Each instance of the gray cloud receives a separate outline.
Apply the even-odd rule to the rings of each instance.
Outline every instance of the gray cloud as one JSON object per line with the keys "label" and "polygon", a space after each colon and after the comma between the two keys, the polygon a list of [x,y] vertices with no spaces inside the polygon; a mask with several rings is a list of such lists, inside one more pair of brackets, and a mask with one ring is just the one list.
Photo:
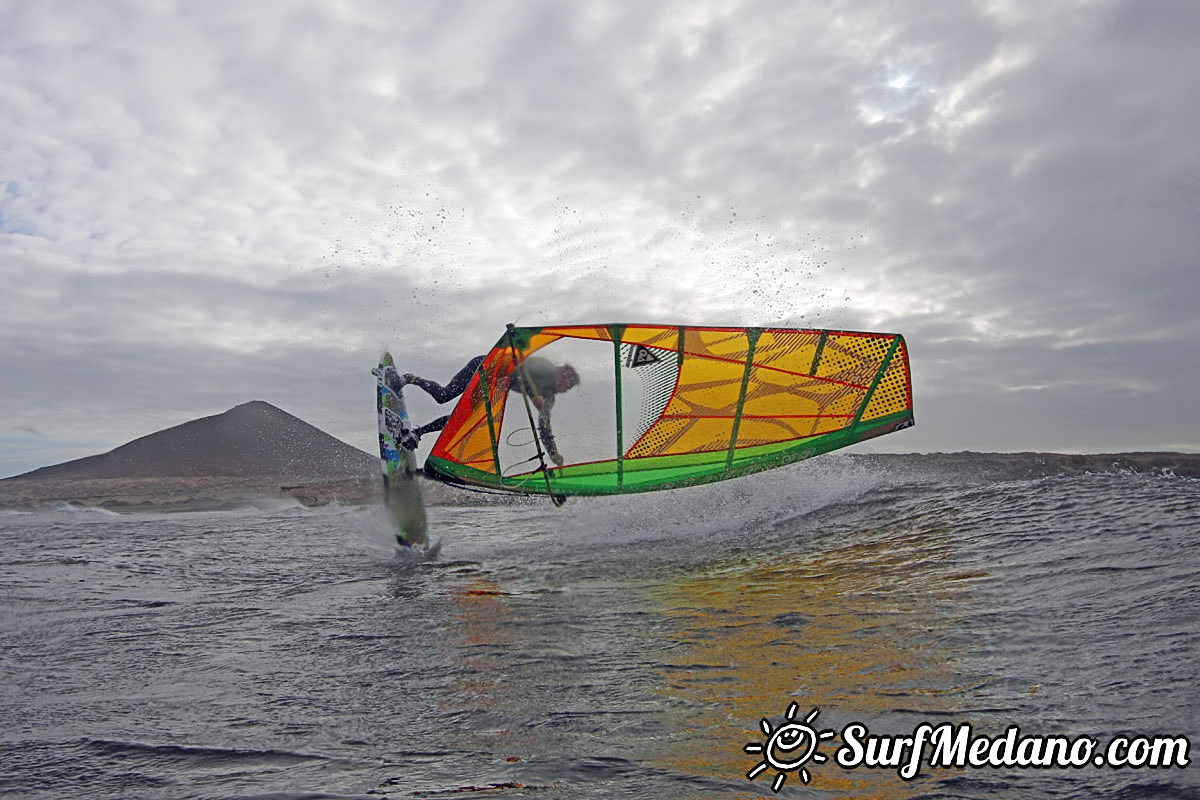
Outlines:
{"label": "gray cloud", "polygon": [[1107,0],[1055,4],[739,3],[362,3],[214,3],[178,7],[70,2],[7,5],[0,12],[0,256],[7,288],[0,296],[0,403],[5,408],[0,473],[40,467],[49,453],[80,455],[250,399],[267,399],[366,449],[373,448],[369,369],[382,347],[403,345],[410,368],[443,379],[498,337],[504,324],[620,320],[803,325],[902,331],[911,343],[919,427],[876,444],[885,449],[1198,449],[1188,412],[1195,392],[1200,198],[1198,9],[1188,4]]}

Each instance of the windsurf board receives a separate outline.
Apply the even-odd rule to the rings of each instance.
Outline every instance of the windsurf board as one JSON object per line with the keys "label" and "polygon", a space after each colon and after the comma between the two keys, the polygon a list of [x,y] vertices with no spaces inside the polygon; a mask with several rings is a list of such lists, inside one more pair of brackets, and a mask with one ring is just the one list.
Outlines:
{"label": "windsurf board", "polygon": [[389,351],[385,352],[375,370],[380,454],[385,507],[396,530],[397,542],[403,546],[426,545],[428,541],[426,510],[421,488],[417,480],[418,469],[414,450],[405,448],[402,443],[416,440],[401,390],[394,389],[387,380],[388,367],[394,369],[394,361]]}

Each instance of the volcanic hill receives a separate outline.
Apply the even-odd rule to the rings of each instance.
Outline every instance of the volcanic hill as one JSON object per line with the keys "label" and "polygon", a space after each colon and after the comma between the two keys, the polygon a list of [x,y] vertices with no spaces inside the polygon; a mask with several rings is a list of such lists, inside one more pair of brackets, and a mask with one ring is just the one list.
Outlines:
{"label": "volcanic hill", "polygon": [[17,476],[14,480],[37,479],[96,479],[176,477],[268,477],[294,481],[342,479],[375,474],[378,470],[378,459],[347,444],[296,417],[264,401],[252,401],[237,406],[221,414],[197,419],[136,439],[105,453],[45,467]]}
{"label": "volcanic hill", "polygon": [[336,499],[366,501],[379,491],[378,459],[263,401],[250,401],[218,415],[197,419],[135,439],[108,452],[34,470],[0,482],[0,507],[37,507],[70,501],[103,507],[171,509],[223,507],[256,498],[290,495],[310,504]]}

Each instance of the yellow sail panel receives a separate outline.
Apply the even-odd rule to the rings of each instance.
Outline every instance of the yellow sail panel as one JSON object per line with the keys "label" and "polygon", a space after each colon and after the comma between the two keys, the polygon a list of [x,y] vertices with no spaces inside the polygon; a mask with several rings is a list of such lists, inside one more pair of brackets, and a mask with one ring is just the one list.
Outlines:
{"label": "yellow sail panel", "polygon": [[756,367],[751,372],[746,391],[743,413],[749,416],[813,416],[825,414],[851,414],[865,393],[865,388],[831,381],[814,379],[808,376],[799,376]]}
{"label": "yellow sail panel", "polygon": [[820,331],[811,331],[769,329],[763,331],[756,343],[754,361],[756,365],[778,370],[788,375],[810,375],[820,340]]}
{"label": "yellow sail panel", "polygon": [[680,328],[676,327],[638,325],[630,325],[625,328],[622,338],[624,343],[673,351],[678,349],[680,334]]}
{"label": "yellow sail panel", "polygon": [[[611,341],[611,334],[608,326],[563,326],[543,328],[531,338],[541,346],[557,338],[565,336],[580,339],[587,339],[603,341]],[[543,337],[547,337],[549,341],[542,341]],[[539,347],[533,347],[529,350],[535,350]]]}
{"label": "yellow sail panel", "polygon": [[688,418],[660,418],[634,445],[627,453],[627,458],[646,457],[656,455],[673,450],[675,444],[679,438],[685,435],[694,421]]}
{"label": "yellow sail panel", "polygon": [[829,334],[819,357],[819,365],[814,375],[818,377],[833,379],[867,388],[876,376],[888,353],[895,337],[885,335],[851,334]]}
{"label": "yellow sail panel", "polygon": [[745,366],[739,362],[686,357],[680,368],[674,395],[664,411],[664,416],[692,416],[696,417],[733,416],[741,391],[741,384]]}
{"label": "yellow sail panel", "polygon": [[903,411],[911,407],[911,386],[906,348],[905,343],[901,340],[862,417],[863,422]]}
{"label": "yellow sail panel", "polygon": [[743,447],[780,443],[804,437],[810,434],[814,420],[807,417],[753,417],[743,416],[740,421],[736,446]]}
{"label": "yellow sail panel", "polygon": [[678,418],[665,418],[646,433],[627,457],[632,458],[647,456],[676,455],[729,450],[734,423],[732,417],[682,417]]}
{"label": "yellow sail panel", "polygon": [[[747,334],[743,329],[693,329],[683,330],[683,357],[679,365],[673,392],[660,417],[627,452],[626,458],[636,458],[729,450],[749,345]],[[654,330],[636,329],[631,334],[641,346],[679,346],[679,329],[663,329]]]}
{"label": "yellow sail panel", "polygon": [[501,348],[511,351],[515,351],[515,356],[518,360],[522,360],[537,351],[561,339],[561,334],[548,331],[543,331],[534,334],[525,339],[516,339],[511,343],[504,340],[497,344],[497,348]]}
{"label": "yellow sail panel", "polygon": [[725,329],[687,328],[684,335],[684,350],[686,359],[707,359],[745,364],[749,349],[749,339],[745,329]]}

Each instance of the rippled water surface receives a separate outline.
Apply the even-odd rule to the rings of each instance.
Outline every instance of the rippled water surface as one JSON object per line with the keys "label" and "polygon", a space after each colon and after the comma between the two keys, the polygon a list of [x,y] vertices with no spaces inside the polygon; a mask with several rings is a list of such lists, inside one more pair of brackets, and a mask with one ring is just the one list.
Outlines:
{"label": "rippled water surface", "polygon": [[1200,738],[1200,482],[1168,475],[1100,474],[981,480],[935,468],[884,471],[850,458],[829,457],[726,484],[628,498],[430,511],[441,553],[431,562],[397,556],[379,509],[360,507],[127,516],[84,510],[0,517],[0,794],[23,797],[185,798],[444,797],[886,797],[1200,797],[1200,764],[1166,769],[925,769],[910,782],[891,769],[842,769],[832,758],[840,739],[823,740],[827,761],[789,772],[776,795],[774,768],[748,780],[757,759],[742,746],[766,739],[759,720],[779,728],[792,701],[817,731],[861,722],[873,732],[907,736],[920,722],[966,724],[993,737],[1018,724],[1022,733],[1110,738],[1121,733]]}

